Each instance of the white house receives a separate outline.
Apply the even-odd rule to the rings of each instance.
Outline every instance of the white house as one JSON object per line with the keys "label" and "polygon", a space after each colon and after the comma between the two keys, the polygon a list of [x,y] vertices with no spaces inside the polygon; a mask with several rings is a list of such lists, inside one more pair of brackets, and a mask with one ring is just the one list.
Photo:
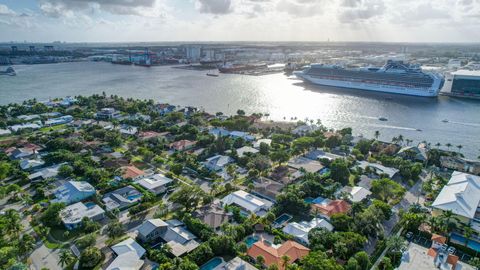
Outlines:
{"label": "white house", "polygon": [[295,222],[288,223],[283,229],[284,233],[294,236],[297,240],[305,244],[309,244],[308,238],[308,234],[312,229],[317,228],[324,228],[329,231],[333,231],[333,227],[327,220],[320,218],[314,218],[309,222],[303,221],[299,223]]}
{"label": "white house", "polygon": [[92,220],[99,220],[103,219],[105,211],[99,206],[94,203],[90,202],[84,204],[81,202],[79,202],[68,206],[61,211],[60,214],[61,219],[67,229],[70,230],[76,228],[81,225],[82,219],[86,217]]}
{"label": "white house", "polygon": [[106,270],[139,270],[144,265],[144,261],[140,259],[147,252],[144,248],[134,240],[131,238],[127,238],[127,239],[111,247],[111,248],[117,257],[110,263]]}
{"label": "white house", "polygon": [[231,163],[235,161],[231,158],[232,157],[220,155],[216,155],[205,160],[207,161],[204,162],[204,166],[208,169],[212,171],[220,171],[226,167],[226,165],[230,164]]}
{"label": "white house", "polygon": [[273,203],[269,201],[256,196],[246,192],[242,190],[238,190],[228,195],[221,200],[222,206],[229,205],[234,205],[239,207],[246,212],[255,214],[258,216],[264,216],[268,210],[272,207]]}
{"label": "white house", "polygon": [[252,147],[248,146],[243,146],[243,147],[236,149],[236,150],[238,157],[243,157],[246,153],[250,153],[254,154],[259,152],[260,151]]}

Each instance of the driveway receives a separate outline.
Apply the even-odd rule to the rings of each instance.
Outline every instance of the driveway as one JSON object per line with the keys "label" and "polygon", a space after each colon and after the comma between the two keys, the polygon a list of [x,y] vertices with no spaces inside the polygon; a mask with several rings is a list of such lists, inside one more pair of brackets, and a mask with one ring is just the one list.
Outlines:
{"label": "driveway", "polygon": [[43,268],[47,268],[51,270],[62,270],[62,269],[59,265],[59,250],[51,250],[47,248],[44,244],[41,244],[38,248],[33,251],[29,258],[32,263],[30,267],[30,269],[39,270]]}

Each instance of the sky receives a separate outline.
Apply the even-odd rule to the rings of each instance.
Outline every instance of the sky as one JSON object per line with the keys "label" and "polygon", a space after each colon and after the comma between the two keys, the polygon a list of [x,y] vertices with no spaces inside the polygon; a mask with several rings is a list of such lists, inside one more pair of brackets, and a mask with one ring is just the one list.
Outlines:
{"label": "sky", "polygon": [[60,41],[73,42],[119,42],[162,41],[356,41],[405,42],[480,42],[480,0],[0,0],[0,42],[13,41],[44,42]]}

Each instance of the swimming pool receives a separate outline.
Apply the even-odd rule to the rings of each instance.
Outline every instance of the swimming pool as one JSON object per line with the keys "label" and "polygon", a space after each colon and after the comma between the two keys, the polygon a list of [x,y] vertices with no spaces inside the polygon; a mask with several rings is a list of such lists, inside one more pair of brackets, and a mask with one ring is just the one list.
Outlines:
{"label": "swimming pool", "polygon": [[96,206],[96,204],[92,202],[87,202],[83,204],[85,205],[88,209],[90,209]]}
{"label": "swimming pool", "polygon": [[276,228],[283,226],[283,225],[291,219],[292,219],[292,216],[287,214],[283,214],[277,218],[273,223],[272,225]]}
{"label": "swimming pool", "polygon": [[220,257],[215,257],[200,267],[200,270],[213,270],[218,266],[224,262],[222,258]]}
{"label": "swimming pool", "polygon": [[143,196],[141,195],[143,194],[132,194],[134,195],[129,195],[127,198],[128,200],[133,201]]}
{"label": "swimming pool", "polygon": [[304,199],[304,202],[308,204],[311,204],[313,202],[314,198],[310,197],[308,197]]}
{"label": "swimming pool", "polygon": [[[451,241],[464,245],[466,241],[466,238],[458,234],[454,233],[453,233],[449,236],[451,237]],[[467,244],[467,247],[478,252],[480,252],[480,243],[473,240],[469,240]]]}
{"label": "swimming pool", "polygon": [[245,242],[248,248],[250,248],[255,243],[259,241],[259,237],[255,236],[248,236],[245,240]]}

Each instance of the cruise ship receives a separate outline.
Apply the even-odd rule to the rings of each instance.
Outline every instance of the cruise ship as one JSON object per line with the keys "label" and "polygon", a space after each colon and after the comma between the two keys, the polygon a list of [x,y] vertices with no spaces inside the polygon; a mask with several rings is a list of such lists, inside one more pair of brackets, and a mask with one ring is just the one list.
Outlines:
{"label": "cruise ship", "polygon": [[382,68],[372,67],[349,69],[334,65],[313,64],[302,71],[293,72],[297,77],[314,84],[370,91],[382,92],[415,96],[432,97],[437,96],[444,83],[444,79],[442,75],[428,72],[423,72],[419,65],[412,65],[399,61],[389,60]]}

